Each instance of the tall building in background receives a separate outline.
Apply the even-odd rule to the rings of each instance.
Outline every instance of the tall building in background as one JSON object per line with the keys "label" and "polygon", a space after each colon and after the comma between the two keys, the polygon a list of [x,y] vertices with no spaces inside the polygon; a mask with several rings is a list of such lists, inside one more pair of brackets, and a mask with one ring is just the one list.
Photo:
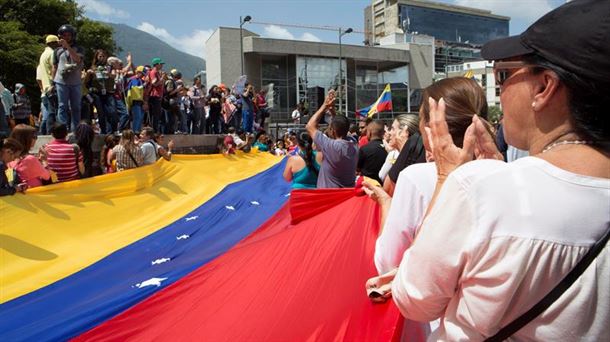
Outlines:
{"label": "tall building in background", "polygon": [[373,0],[371,6],[365,7],[364,24],[366,35],[365,40],[371,45],[383,45],[390,35],[395,42],[398,37],[404,37],[405,42],[411,42],[419,36],[434,36],[435,62],[434,70],[438,76],[447,75],[446,65],[452,65],[480,59],[480,48],[486,41],[509,36],[509,17],[493,14],[489,11],[422,0]]}

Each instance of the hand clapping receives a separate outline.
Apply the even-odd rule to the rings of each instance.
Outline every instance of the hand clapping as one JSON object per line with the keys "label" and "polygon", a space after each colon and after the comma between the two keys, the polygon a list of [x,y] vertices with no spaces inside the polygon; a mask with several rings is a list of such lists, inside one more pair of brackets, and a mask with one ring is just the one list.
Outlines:
{"label": "hand clapping", "polygon": [[465,133],[462,148],[457,147],[454,143],[449,131],[445,116],[445,112],[446,108],[444,100],[441,98],[438,103],[432,98],[429,98],[430,112],[430,118],[429,127],[425,128],[437,168],[437,173],[439,181],[444,181],[451,172],[461,165],[474,159],[497,159],[502,160],[502,156],[498,151],[493,138],[486,128],[482,120],[476,115],[473,116],[472,124],[467,128]]}

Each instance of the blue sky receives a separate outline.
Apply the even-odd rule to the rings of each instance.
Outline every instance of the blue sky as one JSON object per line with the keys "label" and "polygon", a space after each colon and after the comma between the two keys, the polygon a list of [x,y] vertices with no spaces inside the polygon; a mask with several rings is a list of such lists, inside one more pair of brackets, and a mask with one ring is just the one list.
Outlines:
{"label": "blue sky", "polygon": [[[337,42],[337,32],[312,28],[296,28],[272,24],[285,24],[316,27],[325,26],[351,28],[357,31],[363,31],[363,9],[372,2],[368,0],[254,0],[249,1],[233,0],[216,1],[203,0],[76,0],[84,6],[86,15],[93,19],[118,23],[124,23],[152,34],[178,49],[205,58],[204,44],[211,33],[219,26],[239,26],[239,15],[251,15],[254,22],[244,27],[265,37]],[[538,18],[550,10],[562,4],[565,0],[437,0],[435,1],[491,10],[493,13],[511,17],[510,28],[511,35],[520,33]],[[364,38],[362,33],[353,33],[343,37],[345,43],[361,45]]]}

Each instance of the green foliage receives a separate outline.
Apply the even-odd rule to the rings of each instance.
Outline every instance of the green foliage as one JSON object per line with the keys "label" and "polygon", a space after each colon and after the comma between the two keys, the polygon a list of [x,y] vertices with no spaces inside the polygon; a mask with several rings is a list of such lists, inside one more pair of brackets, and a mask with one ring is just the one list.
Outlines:
{"label": "green foliage", "polygon": [[52,0],[2,0],[0,7],[0,21],[18,21],[23,25],[23,29],[31,35],[42,36],[49,34],[56,34],[58,28],[62,25],[68,23],[73,23],[76,18],[82,16],[82,11],[74,1]]}
{"label": "green foliage", "polygon": [[30,34],[24,31],[21,23],[14,21],[9,21],[5,22],[0,22],[0,66],[0,79],[6,87],[14,87],[15,83],[21,83],[25,84],[29,93],[31,98],[35,101],[37,95],[38,99],[40,93],[36,84],[36,68],[40,54],[42,53],[44,46],[38,42],[38,37]]}
{"label": "green foliage", "polygon": [[494,123],[494,124],[499,122],[503,115],[503,113],[500,107],[498,106],[489,106],[488,111],[488,120],[490,123]]}
{"label": "green foliage", "polygon": [[100,48],[107,50],[111,55],[116,49],[113,39],[113,29],[108,25],[93,21],[83,16],[83,10],[72,0],[0,0],[0,66],[0,80],[6,86],[13,87],[16,82],[25,84],[32,103],[32,108],[39,108],[40,92],[36,82],[36,68],[40,55],[44,49],[44,38],[49,34],[56,34],[59,27],[64,24],[73,24],[77,29],[77,44],[83,47],[86,53],[85,60],[85,68],[90,64],[95,49]]}
{"label": "green foliage", "polygon": [[117,50],[113,38],[113,31],[112,27],[106,24],[88,19],[89,18],[82,18],[76,21],[77,32],[78,32],[77,38],[78,45],[82,46],[85,50],[85,68],[89,67],[93,59],[93,54],[96,49],[102,49],[106,51],[112,56]]}

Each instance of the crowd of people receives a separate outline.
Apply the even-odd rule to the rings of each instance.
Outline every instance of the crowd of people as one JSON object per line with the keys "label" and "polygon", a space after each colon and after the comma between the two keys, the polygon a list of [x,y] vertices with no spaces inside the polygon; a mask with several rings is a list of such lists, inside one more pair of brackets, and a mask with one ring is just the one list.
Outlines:
{"label": "crowd of people", "polygon": [[155,134],[151,127],[143,127],[139,137],[130,129],[126,129],[119,135],[109,134],[105,136],[104,145],[99,156],[95,156],[93,150],[93,139],[95,134],[91,125],[82,121],[70,135],[67,125],[62,123],[55,123],[51,129],[52,141],[45,145],[41,146],[37,154],[30,154],[30,150],[35,146],[37,138],[37,130],[32,126],[25,124],[17,124],[11,132],[10,137],[2,140],[3,156],[0,162],[0,175],[1,187],[6,190],[1,195],[11,195],[18,191],[23,193],[27,189],[57,183],[122,171],[152,164],[161,158],[170,161],[174,144],[171,140],[165,148],[162,134]]}
{"label": "crowd of people", "polygon": [[128,53],[125,61],[100,49],[94,51],[92,63],[86,64],[84,51],[77,43],[77,31],[72,25],[62,25],[58,31],[58,35],[48,34],[45,39],[46,46],[39,60],[36,77],[42,95],[40,110],[33,108],[24,85],[20,83],[15,84],[13,94],[5,85],[0,85],[2,104],[0,108],[0,132],[5,134],[17,124],[26,124],[37,128],[41,134],[48,134],[56,121],[66,124],[71,132],[82,121],[90,123],[96,132],[101,134],[118,133],[128,128],[139,134],[144,126],[152,127],[156,132],[166,134],[225,134],[231,126],[251,133],[263,127],[270,112],[266,99],[266,89],[256,91],[250,83],[230,89],[223,84],[209,86],[209,92],[203,84],[200,76],[195,76],[190,87],[179,70],[171,69],[168,73],[164,69],[165,63],[160,57],[152,58],[150,65],[133,65],[132,56]]}
{"label": "crowd of people", "polygon": [[[494,71],[504,112],[502,124],[496,128],[486,121],[488,107],[484,91],[474,80],[466,78],[444,78],[425,89],[419,116],[399,115],[384,132],[384,123],[368,119],[351,128],[344,116],[334,116],[326,133],[317,128],[321,117],[333,111],[334,93],[330,92],[322,108],[311,117],[305,131],[297,135],[298,152],[288,160],[283,176],[295,189],[354,187],[357,176],[364,176],[363,191],[380,204],[380,234],[376,242],[374,260],[379,275],[363,284],[373,302],[394,301],[405,318],[403,340],[499,341],[506,340],[601,340],[606,336],[610,312],[610,271],[607,245],[610,234],[610,124],[607,108],[610,98],[610,37],[607,24],[610,6],[608,2],[582,0],[567,3],[537,21],[521,35],[487,43],[482,50],[483,57],[494,62]],[[562,36],[560,44],[549,36]],[[353,138],[360,128],[360,139]]]}

